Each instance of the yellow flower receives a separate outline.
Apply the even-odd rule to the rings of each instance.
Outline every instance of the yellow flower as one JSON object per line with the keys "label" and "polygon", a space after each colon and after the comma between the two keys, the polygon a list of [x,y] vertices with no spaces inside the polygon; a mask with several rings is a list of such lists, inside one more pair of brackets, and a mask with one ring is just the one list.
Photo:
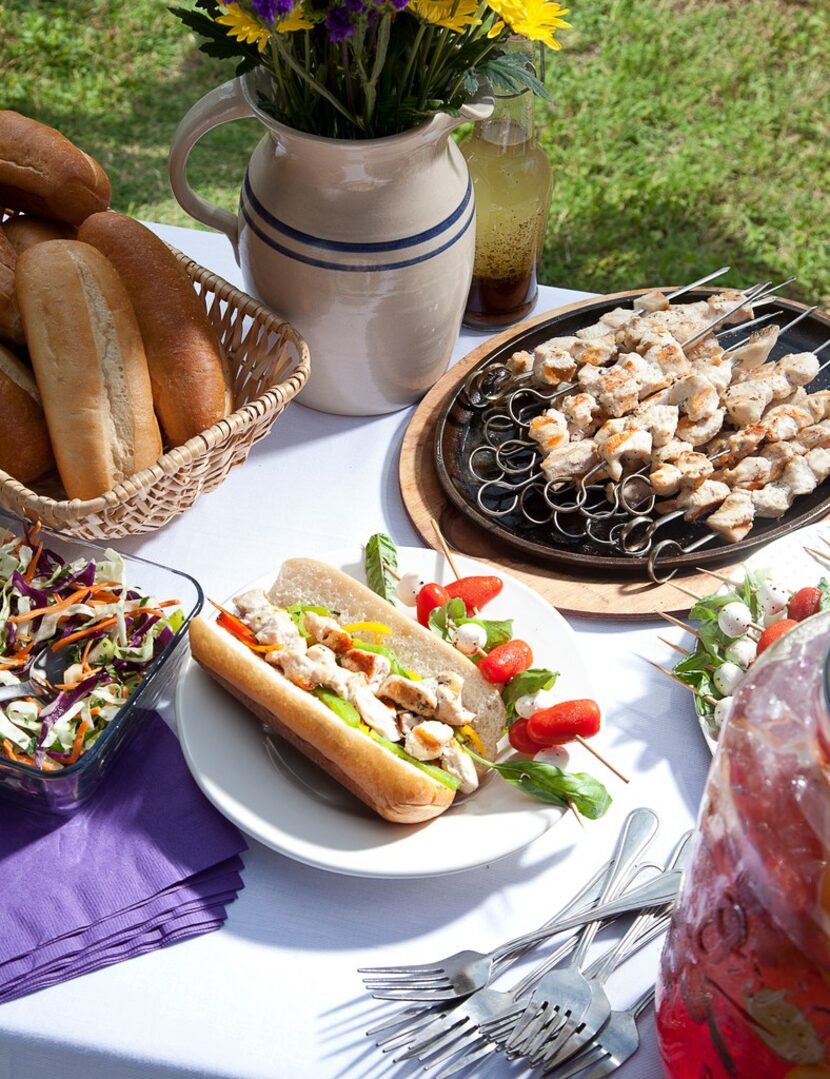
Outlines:
{"label": "yellow flower", "polygon": [[298,2],[288,15],[276,22],[275,29],[278,33],[286,33],[309,29],[313,28],[314,24],[306,19],[302,15],[302,5]]}
{"label": "yellow flower", "polygon": [[481,21],[476,14],[478,7],[477,0],[430,0],[411,0],[409,7],[426,22],[448,28],[454,31],[461,32],[467,25],[479,25]]}
{"label": "yellow flower", "polygon": [[234,4],[231,8],[222,15],[216,18],[216,22],[228,28],[226,32],[236,40],[248,44],[256,44],[259,51],[263,52],[269,41],[270,32],[249,14],[243,11],[238,4]]}
{"label": "yellow flower", "polygon": [[[488,0],[490,6],[504,23],[508,25],[514,33],[533,41],[541,41],[550,48],[558,50],[561,46],[554,36],[556,29],[570,27],[563,17],[569,11],[554,0]],[[491,36],[495,36],[498,23],[491,29]]]}

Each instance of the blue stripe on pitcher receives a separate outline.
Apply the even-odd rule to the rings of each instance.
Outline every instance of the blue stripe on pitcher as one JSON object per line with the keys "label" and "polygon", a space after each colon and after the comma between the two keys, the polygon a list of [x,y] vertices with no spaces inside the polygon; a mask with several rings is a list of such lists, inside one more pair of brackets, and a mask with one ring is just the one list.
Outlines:
{"label": "blue stripe on pitcher", "polygon": [[357,254],[369,254],[377,252],[390,252],[422,244],[436,238],[453,226],[462,216],[472,200],[473,188],[469,177],[467,188],[460,204],[448,217],[431,228],[415,235],[395,240],[363,243],[331,240],[320,238],[296,229],[279,220],[266,209],[257,198],[252,188],[247,170],[244,179],[244,190],[253,211],[274,230],[293,240],[306,245],[334,252],[347,252]]}
{"label": "blue stripe on pitcher", "polygon": [[426,261],[439,255],[457,243],[467,231],[476,218],[472,207],[466,221],[455,235],[440,246],[419,256],[394,262],[378,264],[353,264],[333,262],[302,254],[287,247],[268,235],[260,225],[255,221],[242,200],[240,200],[240,209],[248,225],[262,242],[286,257],[314,267],[341,272],[355,272],[370,273],[403,269]]}

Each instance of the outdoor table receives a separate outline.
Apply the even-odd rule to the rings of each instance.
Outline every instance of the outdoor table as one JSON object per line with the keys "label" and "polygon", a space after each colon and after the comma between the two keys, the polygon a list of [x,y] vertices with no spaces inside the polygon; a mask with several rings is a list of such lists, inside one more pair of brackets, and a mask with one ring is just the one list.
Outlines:
{"label": "outdoor table", "polygon": [[[356,967],[430,960],[469,946],[483,951],[548,919],[609,855],[625,811],[637,805],[653,806],[664,824],[651,853],[665,858],[679,835],[694,824],[710,759],[687,692],[650,668],[641,656],[663,656],[655,635],[659,622],[614,622],[568,616],[600,689],[607,731],[605,747],[632,781],[606,818],[580,829],[570,814],[527,849],[476,870],[449,876],[401,881],[338,876],[291,860],[251,840],[245,858],[244,887],[222,930],[65,983],[0,1007],[0,1078],[5,1079],[170,1079],[186,1076],[237,1079],[342,1079],[414,1074],[420,1069],[392,1064],[363,1034],[382,1014],[364,991]],[[190,572],[212,598],[224,598],[242,583],[276,568],[285,556],[314,555],[361,544],[374,531],[388,531],[398,544],[423,546],[403,507],[397,478],[399,448],[413,410],[368,419],[325,415],[293,402],[243,466],[232,471],[225,483],[159,532],[117,541],[116,547]],[[244,287],[229,244],[223,235],[153,224],[164,239],[225,279]],[[641,1022],[642,1048],[619,1072],[620,1079],[658,1079],[661,1073],[650,1010]],[[654,977],[659,949],[654,945],[624,968],[630,1003]],[[587,295],[563,288],[541,287],[536,312],[549,310]],[[456,361],[485,339],[482,334],[463,332],[454,351]],[[498,1057],[475,1075],[494,1076],[518,1073]],[[165,705],[165,717],[175,725],[173,701]]]}

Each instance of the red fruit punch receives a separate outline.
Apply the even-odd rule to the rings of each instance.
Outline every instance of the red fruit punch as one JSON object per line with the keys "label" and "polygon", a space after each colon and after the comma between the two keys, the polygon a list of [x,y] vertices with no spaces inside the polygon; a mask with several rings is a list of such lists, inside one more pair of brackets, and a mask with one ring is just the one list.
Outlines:
{"label": "red fruit punch", "polygon": [[420,589],[416,601],[417,621],[424,626],[428,626],[429,615],[432,610],[449,602],[450,597],[445,588],[437,583],[427,583]]}
{"label": "red fruit punch", "polygon": [[503,684],[509,682],[512,678],[526,670],[532,665],[533,659],[532,651],[526,642],[519,640],[511,640],[496,647],[478,663],[479,670],[487,681],[496,684]]}
{"label": "red fruit punch", "polygon": [[821,591],[815,587],[805,587],[796,592],[791,598],[787,608],[788,618],[800,622],[817,613],[820,609],[821,597]]}
{"label": "red fruit punch", "polygon": [[468,616],[472,616],[479,611],[503,590],[503,581],[498,576],[472,576],[458,579],[446,586],[447,592],[451,598],[460,598],[464,601]]}
{"label": "red fruit punch", "polygon": [[765,628],[762,633],[758,641],[757,648],[757,655],[760,655],[780,638],[799,624],[793,618],[784,619]]}
{"label": "red fruit punch", "polygon": [[598,733],[601,723],[601,713],[598,705],[593,699],[578,699],[559,703],[549,708],[543,709],[533,714],[528,721],[528,735],[539,744],[546,747],[563,744],[579,737],[588,738]]}

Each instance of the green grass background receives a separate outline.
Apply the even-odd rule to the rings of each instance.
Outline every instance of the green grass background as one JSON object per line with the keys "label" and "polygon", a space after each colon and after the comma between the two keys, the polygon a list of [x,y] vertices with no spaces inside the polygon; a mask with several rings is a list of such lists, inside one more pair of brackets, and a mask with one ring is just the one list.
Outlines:
{"label": "green grass background", "polygon": [[[543,271],[544,282],[595,291],[686,281],[728,261],[733,284],[799,274],[788,294],[813,302],[830,303],[830,2],[818,0],[572,0],[572,30],[562,34],[565,49],[549,56],[547,80],[554,102],[538,104],[541,139],[553,168],[554,189]],[[176,124],[191,104],[233,71],[197,52],[193,39],[158,0],[0,0],[0,106],[18,109],[56,127],[100,160],[114,181],[113,206],[143,218],[175,224],[193,224],[169,194],[165,158]],[[259,136],[256,121],[238,121],[208,135],[192,155],[191,180],[201,194],[227,207],[235,207],[245,162]]]}

